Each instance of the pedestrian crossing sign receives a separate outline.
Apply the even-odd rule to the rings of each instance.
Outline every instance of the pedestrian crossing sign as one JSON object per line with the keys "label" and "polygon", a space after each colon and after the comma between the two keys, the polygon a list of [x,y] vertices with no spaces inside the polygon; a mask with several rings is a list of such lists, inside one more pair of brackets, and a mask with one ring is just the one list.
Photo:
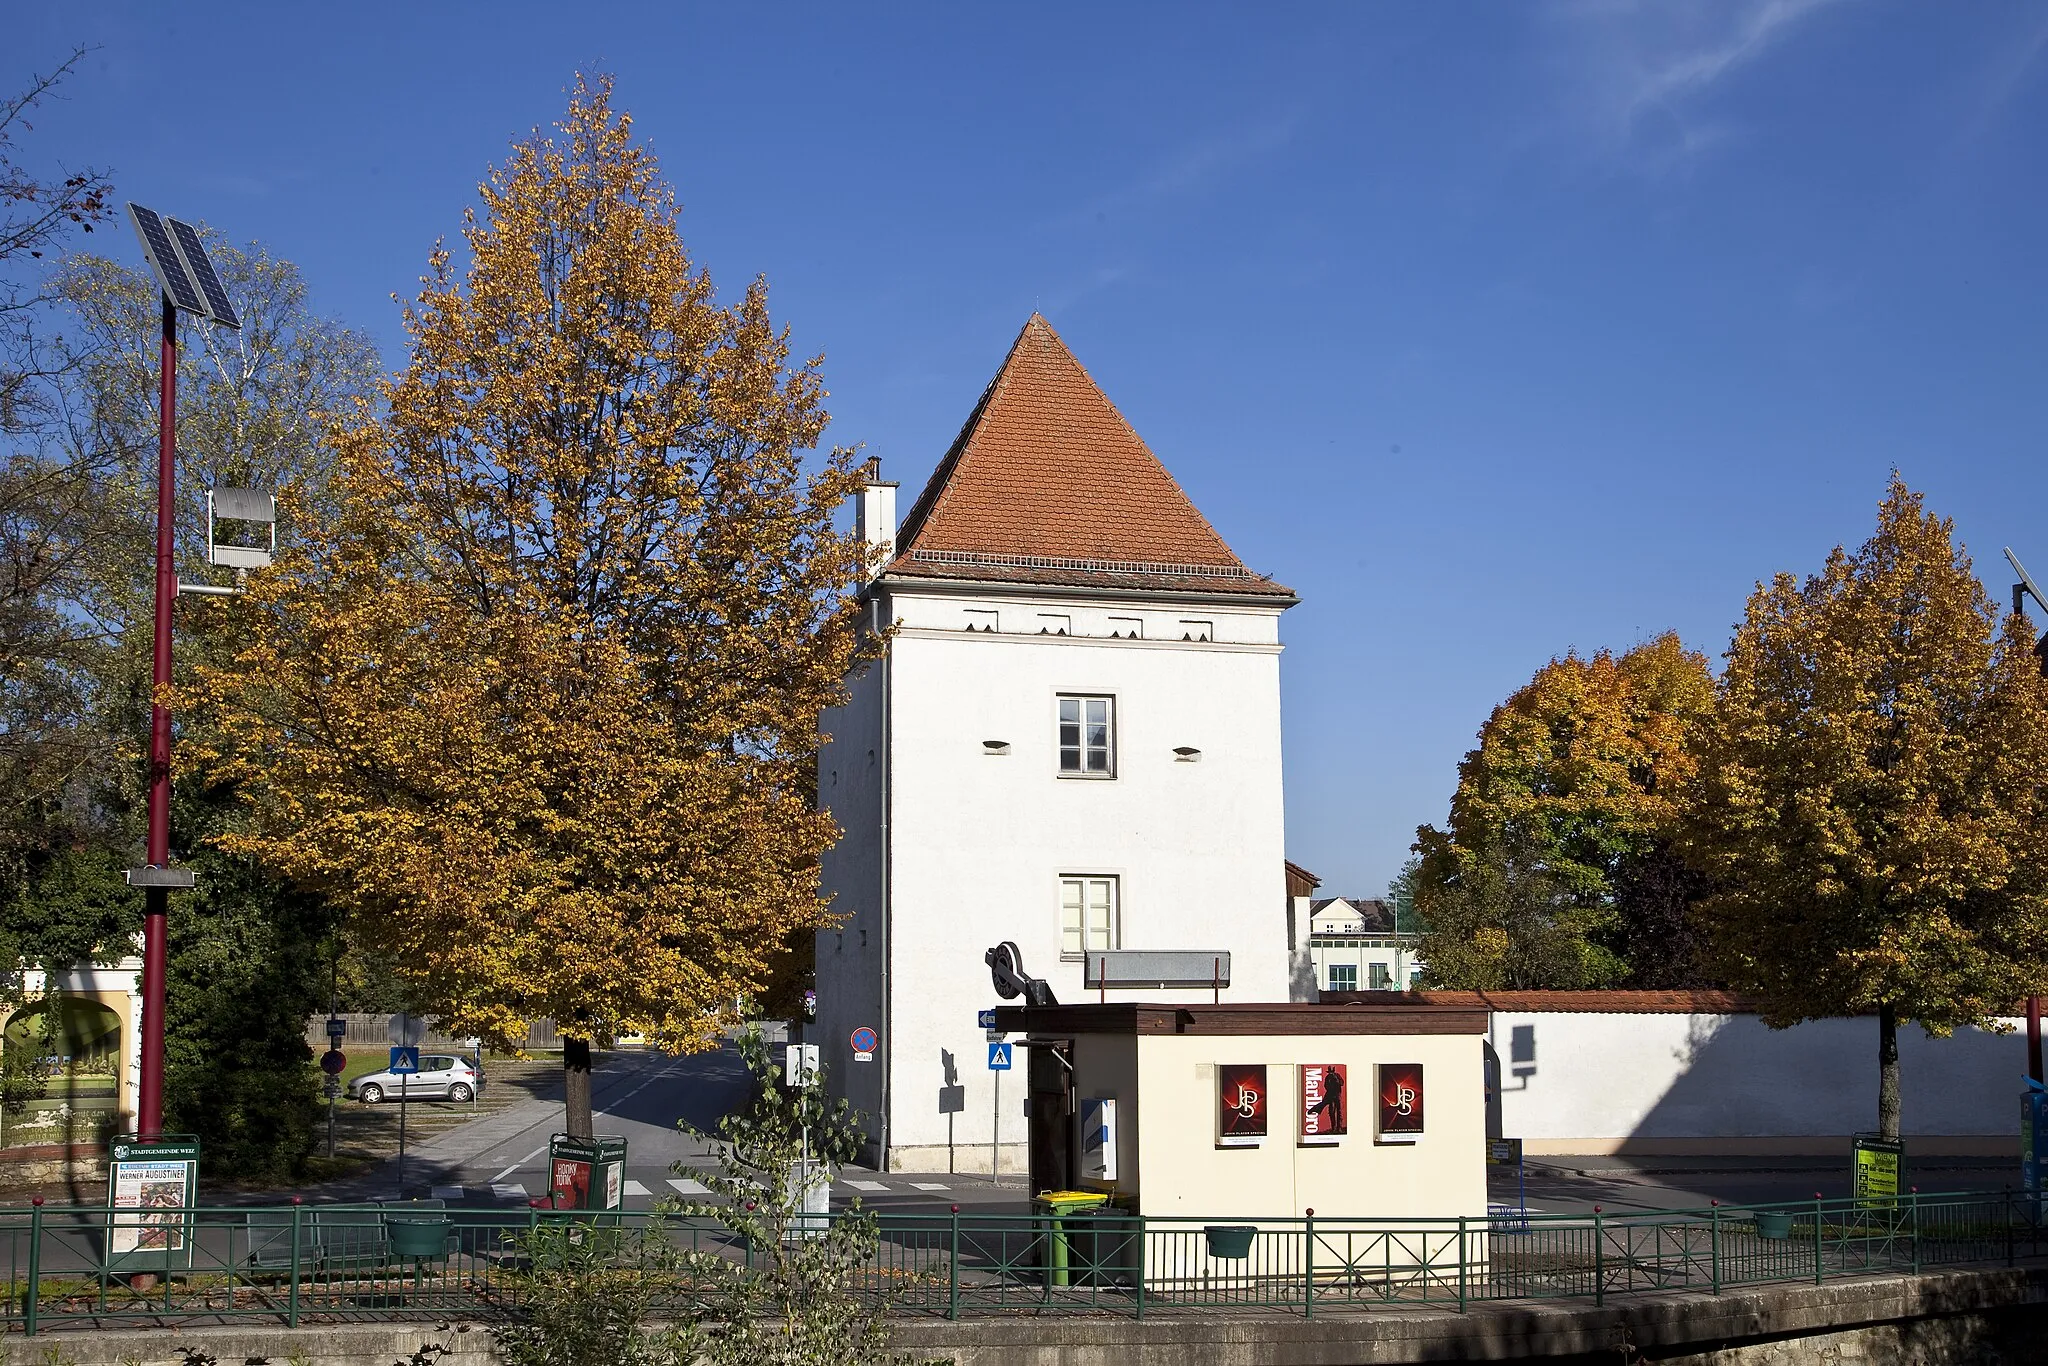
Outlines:
{"label": "pedestrian crossing sign", "polygon": [[988,1069],[994,1071],[1011,1070],[1013,1044],[990,1042],[988,1046]]}

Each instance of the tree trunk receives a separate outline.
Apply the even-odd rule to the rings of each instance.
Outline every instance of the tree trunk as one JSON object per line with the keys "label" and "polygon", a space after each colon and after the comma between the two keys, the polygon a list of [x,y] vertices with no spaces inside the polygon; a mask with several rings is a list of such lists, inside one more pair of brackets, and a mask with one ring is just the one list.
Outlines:
{"label": "tree trunk", "polygon": [[589,1039],[564,1035],[563,1039],[565,1079],[565,1132],[572,1138],[591,1139],[594,1135],[591,1092],[591,1048]]}
{"label": "tree trunk", "polygon": [[1900,1132],[1901,1101],[1896,1009],[1892,1004],[1886,1003],[1879,1006],[1879,1061],[1878,1134],[1882,1140],[1897,1141]]}

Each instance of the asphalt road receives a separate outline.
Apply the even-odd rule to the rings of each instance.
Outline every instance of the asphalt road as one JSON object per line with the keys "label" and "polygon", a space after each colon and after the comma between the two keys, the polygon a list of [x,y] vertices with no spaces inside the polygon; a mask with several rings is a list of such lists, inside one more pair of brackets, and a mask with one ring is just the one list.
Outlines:
{"label": "asphalt road", "polygon": [[[699,1170],[711,1166],[707,1146],[678,1128],[679,1119],[710,1130],[720,1116],[745,1103],[750,1085],[735,1048],[676,1058],[655,1051],[621,1050],[599,1055],[592,1083],[597,1132],[627,1139],[627,1209],[644,1209],[663,1196],[701,1196],[701,1186],[675,1166]],[[1850,1194],[1847,1153],[1839,1160],[1787,1158],[1715,1158],[1634,1160],[1600,1157],[1531,1159],[1524,1172],[1527,1205],[1532,1213],[1584,1214],[1597,1205],[1610,1213],[1700,1207],[1716,1200],[1726,1204],[1778,1204]],[[520,1207],[546,1190],[547,1145],[562,1123],[560,1079],[535,1086],[530,1097],[488,1118],[447,1131],[409,1155],[402,1183],[395,1163],[383,1163],[366,1175],[316,1193],[316,1197],[359,1199],[430,1195],[467,1207]],[[833,1185],[835,1206],[857,1197],[867,1206],[884,1209],[943,1209],[954,1203],[988,1212],[1029,1210],[1024,1178],[1012,1174],[999,1186],[985,1176],[888,1173],[848,1167]],[[1909,1156],[1907,1181],[1924,1191],[1995,1190],[2016,1179],[2015,1164],[1957,1159],[1914,1163]],[[1489,1197],[1496,1206],[1516,1206],[1521,1198],[1512,1169],[1489,1169]]]}

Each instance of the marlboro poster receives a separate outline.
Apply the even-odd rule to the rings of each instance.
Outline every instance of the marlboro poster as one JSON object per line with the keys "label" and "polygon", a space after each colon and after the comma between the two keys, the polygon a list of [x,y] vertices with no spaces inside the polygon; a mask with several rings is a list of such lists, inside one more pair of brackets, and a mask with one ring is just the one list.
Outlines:
{"label": "marlboro poster", "polygon": [[1335,1145],[1348,1131],[1347,1108],[1347,1067],[1342,1064],[1305,1064],[1300,1067],[1300,1142],[1305,1145]]}
{"label": "marlboro poster", "polygon": [[1384,1142],[1414,1142],[1424,1133],[1423,1066],[1412,1064],[1382,1064],[1377,1066],[1378,1114],[1378,1138]]}
{"label": "marlboro poster", "polygon": [[1262,1064],[1221,1064],[1217,1067],[1219,1114],[1218,1146],[1259,1146],[1267,1134],[1269,1106],[1267,1088],[1267,1067]]}

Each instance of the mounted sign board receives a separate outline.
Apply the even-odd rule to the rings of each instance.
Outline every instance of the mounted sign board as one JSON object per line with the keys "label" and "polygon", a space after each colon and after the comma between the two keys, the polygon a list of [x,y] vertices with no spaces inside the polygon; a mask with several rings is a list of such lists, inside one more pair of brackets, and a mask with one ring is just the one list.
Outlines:
{"label": "mounted sign board", "polygon": [[392,1044],[404,1046],[416,1046],[422,1042],[427,1032],[427,1022],[419,1017],[401,1012],[390,1017],[387,1030],[389,1040]]}
{"label": "mounted sign board", "polygon": [[1377,1064],[1378,1121],[1376,1138],[1381,1143],[1416,1143],[1424,1132],[1423,1085],[1423,1068],[1421,1064]]}
{"label": "mounted sign board", "polygon": [[1300,1078],[1299,1142],[1305,1146],[1337,1145],[1348,1132],[1347,1064],[1304,1064],[1299,1068]]}
{"label": "mounted sign board", "polygon": [[1077,1115],[1079,1168],[1081,1179],[1113,1182],[1118,1179],[1116,1132],[1117,1100],[1112,1097],[1083,1099]]}
{"label": "mounted sign board", "polygon": [[992,1008],[977,1010],[977,1027],[986,1030],[993,1030],[996,1026],[996,1011]]}
{"label": "mounted sign board", "polygon": [[878,1049],[879,1037],[875,1029],[868,1026],[861,1026],[852,1031],[849,1039],[855,1062],[873,1062],[874,1053]]}
{"label": "mounted sign board", "polygon": [[192,1264],[193,1204],[200,1144],[194,1135],[164,1135],[156,1138],[118,1138],[109,1145],[109,1220],[104,1267],[111,1272],[189,1269]]}
{"label": "mounted sign board", "polygon": [[388,1070],[393,1074],[401,1077],[418,1073],[420,1069],[420,1053],[418,1047],[402,1046],[395,1046],[390,1049]]}
{"label": "mounted sign board", "polygon": [[1872,1134],[1856,1134],[1853,1139],[1854,1193],[1857,1205],[1863,1208],[1884,1208],[1896,1205],[1901,1185],[1904,1146],[1902,1142],[1882,1140]]}
{"label": "mounted sign board", "polygon": [[1488,1165],[1521,1167],[1523,1160],[1523,1141],[1519,1138],[1496,1138],[1487,1140],[1486,1149],[1486,1161]]}
{"label": "mounted sign board", "polygon": [[326,1035],[333,1040],[338,1040],[345,1037],[347,1032],[346,1022],[342,1019],[337,1017],[330,1017],[326,1022]]}
{"label": "mounted sign board", "polygon": [[331,1049],[320,1059],[320,1068],[331,1077],[338,1077],[346,1068],[347,1062],[346,1055],[337,1049]]}
{"label": "mounted sign board", "polygon": [[791,1044],[784,1047],[784,1076],[786,1084],[793,1087],[800,1087],[810,1084],[817,1076],[820,1066],[818,1045],[813,1044]]}
{"label": "mounted sign board", "polygon": [[1268,1130],[1267,1067],[1262,1064],[1218,1064],[1216,1071],[1218,1082],[1218,1122],[1217,1145],[1225,1147],[1256,1147],[1263,1143]]}
{"label": "mounted sign board", "polygon": [[988,1046],[988,1055],[987,1065],[990,1071],[1011,1070],[1013,1045],[1005,1042],[990,1042]]}

